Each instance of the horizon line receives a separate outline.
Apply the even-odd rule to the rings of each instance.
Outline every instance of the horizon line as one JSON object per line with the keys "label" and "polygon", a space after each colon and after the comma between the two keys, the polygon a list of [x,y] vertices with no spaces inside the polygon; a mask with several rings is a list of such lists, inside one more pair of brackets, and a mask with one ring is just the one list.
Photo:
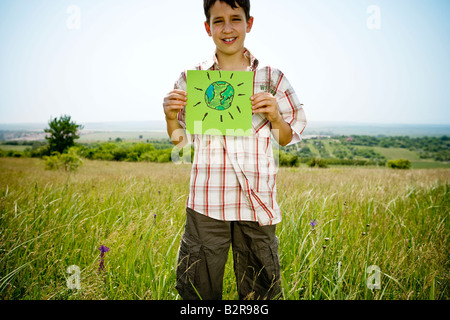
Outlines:
{"label": "horizon line", "polygon": [[[358,125],[374,125],[405,126],[415,125],[418,126],[450,126],[450,123],[409,123],[387,122],[376,122],[354,121],[344,121],[322,120],[307,120],[307,124],[318,123],[335,124]],[[161,120],[122,120],[100,121],[80,121],[76,123],[81,124],[109,124],[113,123],[117,124],[122,123],[147,123],[154,122],[163,123],[166,121],[163,119]],[[47,125],[49,122],[0,122],[0,126],[34,125]]]}

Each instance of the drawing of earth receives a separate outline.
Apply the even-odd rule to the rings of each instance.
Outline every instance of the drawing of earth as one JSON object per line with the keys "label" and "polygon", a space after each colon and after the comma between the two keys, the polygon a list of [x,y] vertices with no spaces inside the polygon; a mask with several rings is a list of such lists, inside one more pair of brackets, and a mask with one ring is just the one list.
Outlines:
{"label": "drawing of earth", "polygon": [[224,81],[218,81],[211,84],[207,89],[205,93],[205,100],[208,107],[212,109],[219,110],[224,110],[228,109],[231,105],[233,100],[234,94],[234,88],[228,83]]}

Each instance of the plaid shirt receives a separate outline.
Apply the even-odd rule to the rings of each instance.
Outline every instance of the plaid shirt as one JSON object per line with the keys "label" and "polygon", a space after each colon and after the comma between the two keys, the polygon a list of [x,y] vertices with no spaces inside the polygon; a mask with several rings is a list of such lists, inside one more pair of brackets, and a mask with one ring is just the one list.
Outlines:
{"label": "plaid shirt", "polygon": [[[261,114],[253,114],[252,119],[252,136],[239,136],[191,135],[187,139],[194,144],[195,152],[191,171],[189,196],[186,205],[197,212],[218,220],[229,221],[256,221],[261,225],[271,225],[281,222],[281,211],[276,200],[276,177],[277,169],[273,154],[271,136],[271,123]],[[254,93],[269,92],[276,97],[282,117],[291,127],[293,134],[292,144],[300,141],[302,133],[306,125],[305,115],[302,106],[288,81],[282,72],[268,66],[259,67],[259,63],[247,49],[244,54],[250,59],[251,71],[254,71]],[[217,58],[214,54],[212,58],[198,65],[195,69],[200,70],[219,70]],[[186,71],[184,71],[175,84],[174,88],[186,91]],[[185,118],[185,108],[178,115],[178,120],[182,127],[186,129]]]}

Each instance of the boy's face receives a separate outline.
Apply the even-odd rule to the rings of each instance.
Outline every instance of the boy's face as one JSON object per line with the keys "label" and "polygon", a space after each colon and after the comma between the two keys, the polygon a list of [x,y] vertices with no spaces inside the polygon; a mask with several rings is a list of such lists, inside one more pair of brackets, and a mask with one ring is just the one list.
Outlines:
{"label": "boy's face", "polygon": [[228,55],[233,55],[243,51],[246,33],[250,32],[253,24],[253,17],[246,21],[244,10],[240,7],[234,9],[224,2],[216,1],[214,5],[210,9],[210,20],[205,22],[205,28],[209,36],[211,36],[216,46],[217,52]]}

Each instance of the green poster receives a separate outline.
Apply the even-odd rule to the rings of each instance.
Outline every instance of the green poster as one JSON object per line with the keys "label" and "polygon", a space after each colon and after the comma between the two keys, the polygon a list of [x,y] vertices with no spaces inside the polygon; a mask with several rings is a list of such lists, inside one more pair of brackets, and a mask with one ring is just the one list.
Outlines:
{"label": "green poster", "polygon": [[191,134],[227,135],[240,136],[250,136],[252,132],[251,121],[252,123],[251,97],[253,94],[253,72],[236,71],[187,70],[187,96],[188,98],[186,108],[186,129]]}

